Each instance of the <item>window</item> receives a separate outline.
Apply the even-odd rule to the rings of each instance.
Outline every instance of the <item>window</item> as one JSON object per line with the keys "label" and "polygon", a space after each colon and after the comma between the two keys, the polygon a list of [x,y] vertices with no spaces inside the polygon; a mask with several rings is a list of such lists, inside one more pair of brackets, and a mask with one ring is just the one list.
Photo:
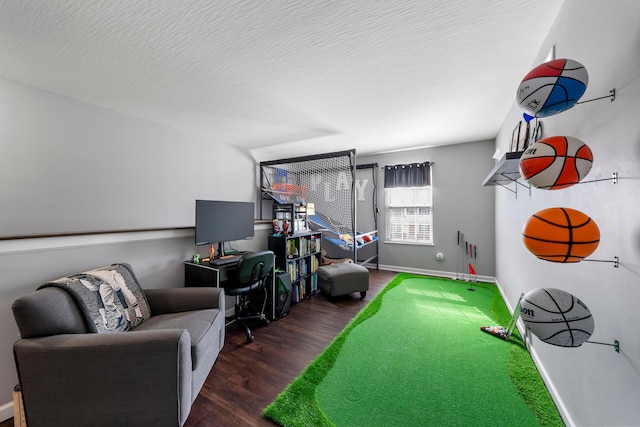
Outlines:
{"label": "window", "polygon": [[432,223],[432,208],[431,185],[422,187],[408,187],[386,188],[385,193],[386,219],[386,232],[385,241],[391,243],[433,244]]}
{"label": "window", "polygon": [[385,166],[385,193],[386,227],[385,242],[396,243],[433,244],[431,166],[429,162],[402,165]]}

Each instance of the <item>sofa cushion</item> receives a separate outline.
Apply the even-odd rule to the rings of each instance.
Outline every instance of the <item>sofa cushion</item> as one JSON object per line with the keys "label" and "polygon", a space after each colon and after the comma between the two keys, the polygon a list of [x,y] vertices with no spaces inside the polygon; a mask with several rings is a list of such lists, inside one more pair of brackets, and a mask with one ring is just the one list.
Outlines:
{"label": "sofa cushion", "polygon": [[220,337],[220,331],[224,329],[224,314],[218,309],[205,309],[199,310],[181,312],[158,315],[152,317],[137,327],[135,331],[145,331],[152,330],[173,329],[188,330],[191,340],[192,371],[198,369],[200,363],[204,358],[206,364],[206,359],[205,354],[212,348],[218,349],[221,348]]}
{"label": "sofa cushion", "polygon": [[75,301],[68,293],[63,290],[55,288],[46,288],[17,299],[11,307],[20,333],[21,338],[34,338],[60,334],[82,334],[89,333],[86,322]]}
{"label": "sofa cushion", "polygon": [[103,333],[122,332],[134,328],[150,317],[150,309],[145,296],[129,264],[115,264],[61,278],[43,285],[38,288],[57,287],[65,290],[75,299],[89,326],[93,332]]}

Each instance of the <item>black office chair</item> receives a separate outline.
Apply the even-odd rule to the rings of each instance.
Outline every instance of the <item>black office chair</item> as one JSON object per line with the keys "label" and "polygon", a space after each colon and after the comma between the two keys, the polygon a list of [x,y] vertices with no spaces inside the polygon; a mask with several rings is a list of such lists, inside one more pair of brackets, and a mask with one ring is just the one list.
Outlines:
{"label": "black office chair", "polygon": [[[245,320],[254,319],[260,319],[264,325],[269,325],[270,322],[265,315],[265,310],[268,292],[267,287],[267,283],[270,278],[273,271],[274,261],[274,253],[271,251],[259,251],[244,255],[239,262],[236,271],[235,279],[225,286],[225,291],[228,295],[236,296],[235,312],[234,320],[240,323],[245,330],[247,338],[247,342],[253,342],[254,338]],[[258,304],[259,308],[254,307]]]}

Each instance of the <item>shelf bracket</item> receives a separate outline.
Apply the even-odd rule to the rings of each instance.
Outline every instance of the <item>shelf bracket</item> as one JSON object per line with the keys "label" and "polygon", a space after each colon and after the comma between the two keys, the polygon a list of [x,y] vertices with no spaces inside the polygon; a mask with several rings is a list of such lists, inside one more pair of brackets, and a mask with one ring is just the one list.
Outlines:
{"label": "shelf bracket", "polygon": [[603,99],[608,99],[612,102],[614,101],[616,96],[616,91],[614,87],[611,91],[610,89],[609,95],[604,96],[583,101],[576,102],[576,105]]}
{"label": "shelf bracket", "polygon": [[[523,153],[524,152],[508,152],[501,158],[493,169],[483,182],[483,186],[498,185],[509,190],[515,194],[517,199],[517,191],[519,185],[529,189],[529,195],[531,195],[531,187],[524,184],[518,181],[520,177],[519,164],[519,160]],[[507,186],[515,182],[515,189],[512,189]]]}
{"label": "shelf bracket", "polygon": [[[510,191],[515,194],[517,199],[517,191],[519,185],[529,190],[529,197],[531,194],[531,186],[521,183],[518,179],[520,175],[518,174],[518,178],[511,177],[506,173],[500,173],[499,175],[505,179],[503,180],[498,180],[494,179],[492,182],[497,185]],[[515,189],[512,189],[508,186],[513,183],[515,183]]]}
{"label": "shelf bracket", "polygon": [[588,259],[584,259],[581,261],[596,262],[613,263],[613,267],[615,268],[619,268],[620,262],[619,263],[619,258],[618,256],[614,256],[614,260],[606,260]]}
{"label": "shelf bracket", "polygon": [[503,188],[507,189],[507,190],[512,192],[516,194],[516,198],[517,196],[517,186],[515,190],[509,188],[508,184],[506,185],[500,182],[497,182],[496,180],[495,184],[496,184]]}
{"label": "shelf bracket", "polygon": [[604,345],[609,346],[613,346],[615,351],[618,353],[620,353],[620,345],[619,340],[615,339],[613,344],[599,342],[593,341],[585,341],[586,343]]}
{"label": "shelf bracket", "polygon": [[597,182],[608,181],[612,181],[613,184],[617,184],[619,179],[619,177],[618,172],[613,172],[611,178],[605,178],[590,180],[577,182],[576,184],[583,184]]}

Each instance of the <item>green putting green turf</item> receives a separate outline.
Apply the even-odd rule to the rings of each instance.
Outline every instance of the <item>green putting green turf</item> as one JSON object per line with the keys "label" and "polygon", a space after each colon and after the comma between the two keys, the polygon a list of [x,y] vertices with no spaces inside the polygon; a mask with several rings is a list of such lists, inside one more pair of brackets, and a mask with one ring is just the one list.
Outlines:
{"label": "green putting green turf", "polygon": [[542,425],[564,425],[529,355],[516,334],[507,342],[480,331],[482,325],[507,324],[510,316],[495,285],[475,284],[473,293],[465,282],[405,274],[400,274],[357,316],[322,354],[265,410],[264,415],[284,426],[324,426],[503,425],[533,426]]}

